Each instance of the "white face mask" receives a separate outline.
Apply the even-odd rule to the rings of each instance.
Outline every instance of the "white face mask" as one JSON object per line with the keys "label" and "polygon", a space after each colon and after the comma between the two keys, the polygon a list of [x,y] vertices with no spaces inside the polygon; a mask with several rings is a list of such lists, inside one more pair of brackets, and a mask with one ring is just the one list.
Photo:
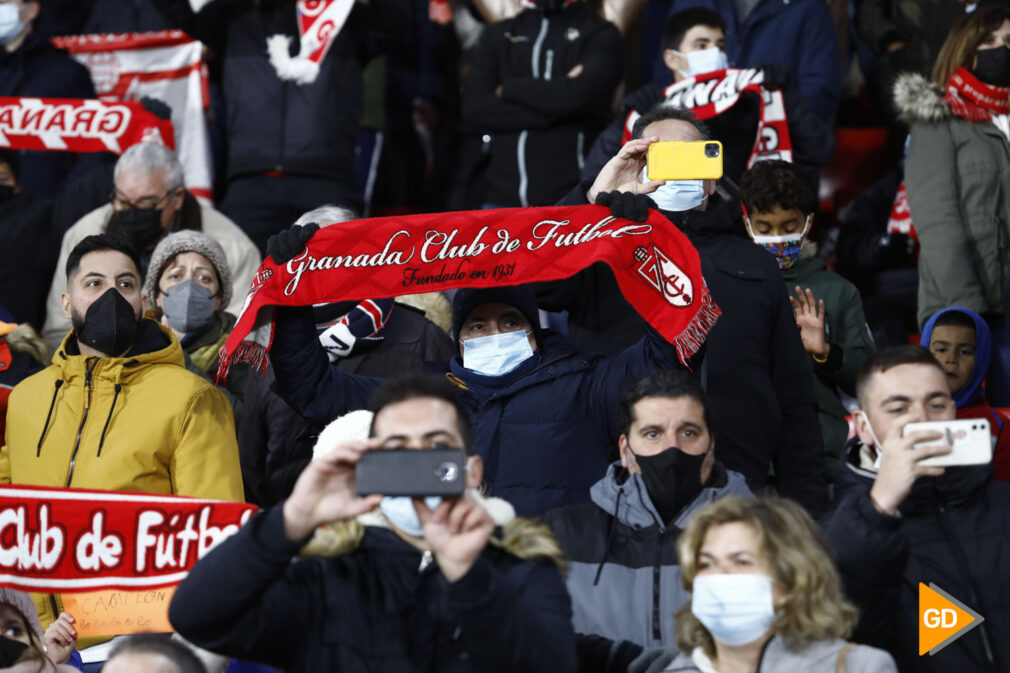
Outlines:
{"label": "white face mask", "polygon": [[712,47],[707,49],[689,52],[684,54],[674,50],[674,53],[685,59],[687,63],[687,71],[679,70],[680,75],[685,78],[725,69],[729,67],[728,60],[725,52],[717,47]]}
{"label": "white face mask", "polygon": [[502,333],[473,338],[462,341],[463,353],[463,367],[486,376],[499,376],[512,371],[534,354],[527,336],[530,332],[519,330],[511,332]]}
{"label": "white face mask", "polygon": [[875,470],[879,470],[882,456],[882,444],[876,436],[868,417],[865,411],[860,410],[859,413],[862,414],[866,424],[867,429],[873,441],[876,452],[876,458],[873,466]]}
{"label": "white face mask", "polygon": [[[423,537],[423,530],[411,497],[403,496],[387,496],[382,499],[379,507],[384,516],[399,530],[414,537]],[[443,500],[441,496],[432,496],[424,498],[424,502],[428,509],[434,511]],[[469,456],[466,461],[466,471],[468,475],[472,465],[473,457]]]}
{"label": "white face mask", "polygon": [[772,578],[763,574],[709,574],[696,576],[693,585],[691,611],[716,640],[731,646],[738,646],[753,642],[769,631],[775,615],[772,592]]}
{"label": "white face mask", "polygon": [[24,28],[24,24],[20,19],[19,13],[20,7],[15,4],[2,4],[0,7],[0,44],[6,44],[20,34]]}

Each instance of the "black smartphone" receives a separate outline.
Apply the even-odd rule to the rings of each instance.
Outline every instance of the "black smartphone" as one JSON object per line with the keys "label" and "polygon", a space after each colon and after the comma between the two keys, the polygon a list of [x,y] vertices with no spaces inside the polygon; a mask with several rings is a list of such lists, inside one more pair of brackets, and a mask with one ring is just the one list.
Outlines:
{"label": "black smartphone", "polygon": [[358,495],[381,494],[387,496],[399,496],[422,497],[434,496],[457,497],[462,495],[465,489],[465,458],[462,449],[434,448],[425,450],[405,449],[377,449],[369,451],[362,456],[356,467],[356,491]]}

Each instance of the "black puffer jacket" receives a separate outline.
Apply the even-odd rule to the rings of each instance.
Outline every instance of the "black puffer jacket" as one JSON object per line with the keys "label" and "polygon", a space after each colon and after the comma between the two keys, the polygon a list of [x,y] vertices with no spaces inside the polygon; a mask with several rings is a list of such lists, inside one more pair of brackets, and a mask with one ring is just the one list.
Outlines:
{"label": "black puffer jacket", "polygon": [[[218,0],[206,4],[197,16],[190,15],[186,30],[217,50],[221,61],[222,84],[227,107],[228,177],[273,171],[334,179],[350,188],[354,186],[354,152],[358,142],[362,100],[362,68],[370,58],[387,50],[404,25],[409,7],[404,0],[375,0],[356,2],[342,29],[322,62],[315,82],[303,85],[281,80],[268,59],[266,38],[276,34],[290,36],[292,53],[297,54],[299,46],[294,3],[283,0],[263,0],[256,3],[234,0]],[[167,15],[185,14],[187,0],[157,0]]]}
{"label": "black puffer jacket", "polygon": [[[169,617],[178,632],[193,643],[216,652],[267,663],[293,673],[336,671],[343,673],[492,673],[518,671],[534,673],[574,673],[576,660],[568,597],[557,566],[545,557],[524,560],[489,543],[465,576],[449,584],[431,559],[390,531],[369,526],[355,551],[340,557],[293,560],[303,543],[293,543],[285,537],[282,510],[278,507],[253,518],[237,535],[225,541],[195,566],[173,597]],[[530,537],[530,550],[542,543]]]}
{"label": "black puffer jacket", "polygon": [[[853,639],[890,650],[903,673],[922,672],[995,673],[1010,670],[1010,526],[1010,484],[992,481],[992,466],[949,468],[941,478],[920,478],[900,508],[901,518],[885,516],[874,508],[868,496],[876,474],[859,466],[860,444],[856,438],[848,444],[847,460],[841,462],[836,482],[837,504],[825,527],[826,538],[835,551],[847,592],[861,610],[861,620]],[[933,583],[982,615],[986,621],[933,656],[918,656],[918,583]]]}
{"label": "black puffer jacket", "polygon": [[[484,28],[463,89],[463,119],[473,131],[492,134],[487,203],[503,206],[551,206],[577,183],[587,153],[595,137],[611,118],[611,99],[622,72],[622,42],[617,29],[579,1],[558,12],[546,14],[538,9],[529,9],[516,16]],[[577,77],[567,77],[577,65],[583,69]]]}
{"label": "black puffer jacket", "polygon": [[[798,501],[817,517],[827,510],[827,494],[823,474],[823,444],[817,417],[817,404],[810,361],[802,346],[780,270],[772,256],[735,232],[742,231],[738,213],[734,219],[727,204],[712,196],[707,210],[665,214],[682,230],[699,253],[704,279],[722,314],[707,339],[705,360],[700,372],[715,419],[718,436],[717,457],[727,468],[744,474],[752,490],[758,493],[768,480],[769,465],[774,465],[779,492]],[[539,285],[538,299],[542,309],[569,312],[569,324],[576,347],[589,352],[613,353],[640,338],[648,330],[645,322],[625,300],[609,267],[599,262],[570,279]],[[586,182],[558,205],[586,203]]]}

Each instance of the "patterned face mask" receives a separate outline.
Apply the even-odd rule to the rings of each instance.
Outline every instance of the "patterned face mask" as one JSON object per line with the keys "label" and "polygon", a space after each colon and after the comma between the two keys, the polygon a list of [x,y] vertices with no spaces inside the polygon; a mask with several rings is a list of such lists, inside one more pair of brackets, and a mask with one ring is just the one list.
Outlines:
{"label": "patterned face mask", "polygon": [[811,216],[807,214],[804,229],[799,233],[781,236],[757,235],[752,230],[749,217],[744,218],[750,235],[754,243],[764,248],[776,257],[780,268],[784,270],[792,267],[799,259],[805,237],[809,229]]}

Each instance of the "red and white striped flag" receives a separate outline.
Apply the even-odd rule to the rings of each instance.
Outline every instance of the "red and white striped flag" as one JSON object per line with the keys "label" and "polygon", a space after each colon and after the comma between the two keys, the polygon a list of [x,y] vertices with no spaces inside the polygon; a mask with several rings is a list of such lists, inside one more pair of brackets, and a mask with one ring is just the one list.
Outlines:
{"label": "red and white striped flag", "polygon": [[139,33],[82,35],[58,37],[52,40],[57,47],[68,50],[75,58],[89,69],[98,96],[104,101],[137,101],[146,96],[163,101],[171,107],[176,139],[176,148],[183,166],[186,187],[198,198],[207,203],[212,201],[212,162],[208,137],[205,110],[210,106],[206,70],[202,55],[202,44],[177,30]]}

